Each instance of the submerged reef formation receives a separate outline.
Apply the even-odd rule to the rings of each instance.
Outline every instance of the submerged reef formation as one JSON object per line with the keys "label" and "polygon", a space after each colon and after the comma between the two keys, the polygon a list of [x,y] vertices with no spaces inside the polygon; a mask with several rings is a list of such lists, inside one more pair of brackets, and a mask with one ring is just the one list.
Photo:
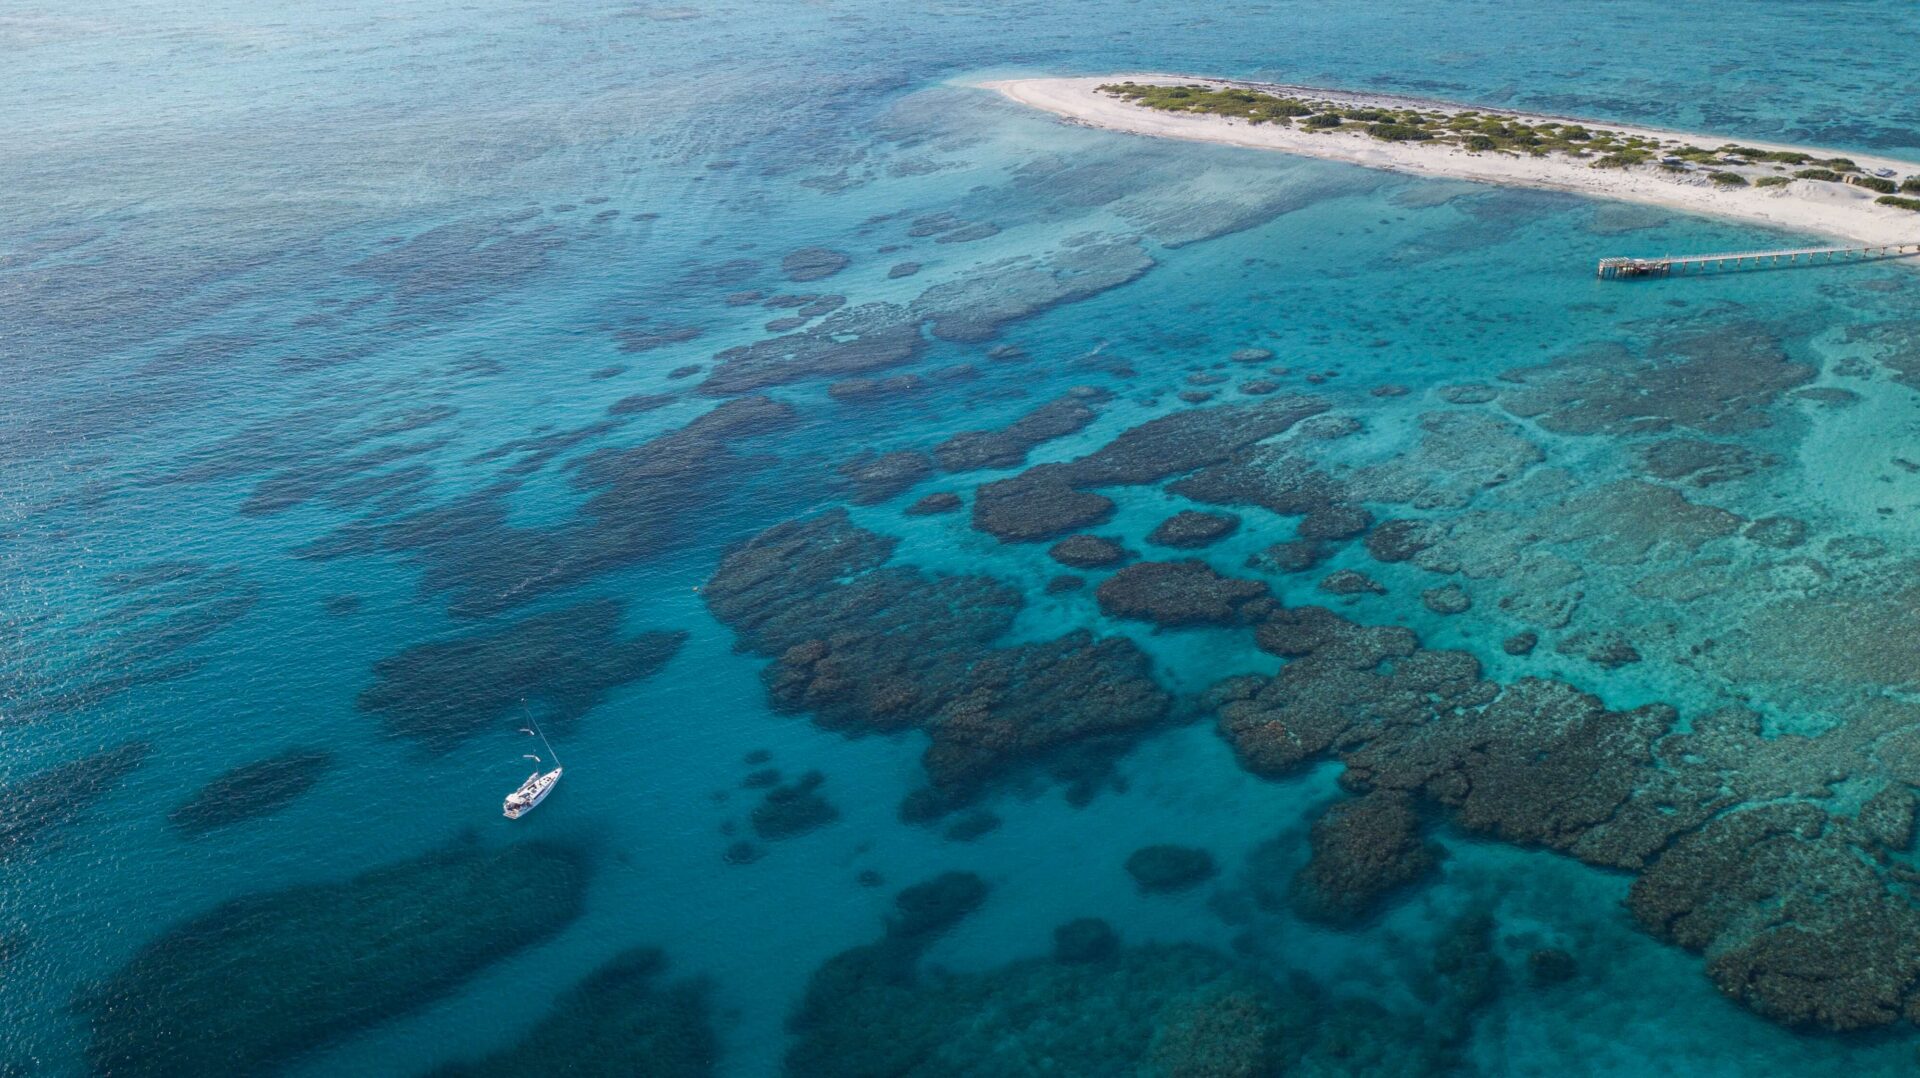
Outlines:
{"label": "submerged reef formation", "polygon": [[1046,442],[1078,432],[1091,423],[1098,415],[1088,402],[1098,403],[1110,394],[1101,391],[1091,394],[1069,394],[1045,404],[998,430],[966,431],[952,436],[933,448],[933,456],[940,469],[950,472],[1016,467],[1024,463],[1031,450]]}
{"label": "submerged reef formation", "polygon": [[755,832],[763,839],[774,840],[796,837],[836,821],[839,817],[839,811],[818,792],[826,777],[817,771],[812,771],[791,783],[771,786],[749,816]]}
{"label": "submerged reef formation", "polygon": [[549,720],[562,727],[595,707],[611,689],[653,675],[677,654],[685,633],[657,631],[622,637],[623,605],[610,599],[597,599],[509,623],[503,627],[415,645],[375,664],[375,683],[360,694],[357,706],[380,717],[389,730],[416,739],[431,750],[443,751],[487,730],[510,730],[521,724],[519,710],[522,700],[545,707]]}
{"label": "submerged reef formation", "polygon": [[768,528],[724,557],[702,594],[717,618],[737,632],[741,647],[774,658],[763,675],[776,707],[810,712],[822,726],[851,733],[921,729],[931,741],[923,759],[931,787],[915,804],[915,814],[935,814],[963,801],[999,773],[1040,763],[1060,775],[1079,775],[1164,718],[1170,702],[1150,674],[1147,656],[1128,640],[1077,632],[1049,641],[996,648],[993,642],[1007,632],[1022,601],[1014,588],[985,576],[935,576],[911,567],[886,565],[897,541],[854,526],[842,510]]}
{"label": "submerged reef formation", "polygon": [[[494,850],[468,846],[370,870],[343,883],[301,885],[236,899],[165,931],[77,1001],[94,1030],[87,1054],[97,1071],[119,1075],[265,1073],[279,1069],[309,1049],[424,1006],[490,964],[559,932],[582,912],[588,873],[585,858],[569,848],[536,841]],[[513,901],[501,900],[502,880],[516,881]]]}
{"label": "submerged reef formation", "polygon": [[1163,521],[1148,534],[1147,541],[1156,545],[1184,549],[1206,547],[1233,533],[1240,526],[1240,518],[1232,514],[1185,510]]}
{"label": "submerged reef formation", "polygon": [[1681,331],[1660,337],[1643,357],[1615,347],[1602,354],[1576,355],[1541,366],[1503,372],[1502,379],[1513,386],[1499,392],[1498,403],[1511,414],[1531,420],[1547,431],[1572,434],[1630,434],[1663,432],[1679,428],[1720,436],[1770,424],[1765,406],[1814,377],[1813,368],[1792,361],[1764,325],[1732,324],[1705,331]]}
{"label": "submerged reef formation", "polygon": [[[450,611],[459,616],[487,616],[530,603],[608,571],[650,559],[687,542],[709,507],[744,489],[761,489],[778,459],[750,449],[798,422],[796,407],[758,395],[725,401],[682,425],[633,444],[601,444],[632,417],[608,417],[583,426],[503,443],[475,458],[475,464],[520,455],[501,469],[504,478],[434,506],[351,522],[298,549],[302,558],[325,559],[389,551],[420,564],[424,592],[451,592]],[[547,526],[513,523],[511,495],[561,454],[599,444],[570,462],[572,485],[586,497],[575,517]]]}
{"label": "submerged reef formation", "polygon": [[1119,564],[1130,556],[1129,552],[1115,540],[1093,535],[1082,534],[1067,537],[1049,548],[1049,556],[1061,564],[1069,567],[1083,569],[1101,568]]}
{"label": "submerged reef formation", "polygon": [[1125,946],[1106,922],[1087,917],[1059,926],[1053,956],[1020,959],[977,972],[953,973],[919,968],[926,946],[985,897],[985,886],[971,875],[950,873],[934,884],[967,900],[942,902],[936,918],[896,919],[879,940],[838,954],[818,968],[789,1024],[797,1039],[785,1060],[788,1075],[889,1078],[1050,1074],[1092,1078],[1115,1076],[1254,1078],[1277,1074],[1408,1075],[1443,1073],[1452,1065],[1477,1013],[1497,996],[1504,972],[1491,948],[1491,921],[1473,918],[1450,931],[1412,985],[1425,1010],[1403,1014],[1367,1000],[1329,997],[1301,979],[1280,983],[1265,972],[1195,944]]}
{"label": "submerged reef formation", "polygon": [[[1637,873],[1628,904],[1636,919],[1661,938],[1708,955],[1708,975],[1726,995],[1777,1021],[1840,1031],[1920,1017],[1920,954],[1900,942],[1920,934],[1920,911],[1906,897],[1916,801],[1904,784],[1920,780],[1920,768],[1896,766],[1920,724],[1904,705],[1881,704],[1820,735],[1762,736],[1756,715],[1719,711],[1682,724],[1674,708],[1657,703],[1619,712],[1560,680],[1525,678],[1503,685],[1486,679],[1472,655],[1425,649],[1408,629],[1363,626],[1319,608],[1279,609],[1254,630],[1259,646],[1291,660],[1273,677],[1232,677],[1213,689],[1221,731],[1249,770],[1278,777],[1326,754],[1345,762],[1341,784],[1363,797],[1338,807],[1313,828],[1314,857],[1293,883],[1293,897],[1302,914],[1339,923],[1363,917],[1381,897],[1426,875],[1433,858],[1418,836],[1418,805],[1446,809],[1457,826],[1520,845],[1557,850],[1594,865]],[[1808,799],[1828,799],[1848,776],[1864,776],[1876,792],[1859,810],[1838,812]]]}
{"label": "submerged reef formation", "polygon": [[91,806],[108,795],[133,771],[144,763],[151,750],[145,742],[132,742],[39,772],[0,788],[0,803],[8,807],[0,820],[0,865],[20,856],[50,833],[75,821]]}
{"label": "submerged reef formation", "polygon": [[333,754],[319,749],[295,748],[267,758],[233,768],[208,783],[196,795],[173,810],[168,818],[175,828],[192,836],[226,825],[272,813],[295,800],[312,788],[332,765]]}
{"label": "submerged reef formation", "polygon": [[1311,831],[1312,857],[1294,878],[1289,891],[1294,909],[1307,919],[1337,924],[1356,924],[1373,914],[1388,896],[1431,873],[1439,862],[1438,849],[1423,840],[1418,816],[1411,798],[1397,791],[1381,791],[1334,804],[1314,824]]}
{"label": "submerged reef formation", "polygon": [[1292,395],[1271,397],[1256,403],[1217,406],[1173,413],[1129,429],[1095,452],[1068,462],[1037,465],[1017,475],[980,486],[973,507],[973,526],[1007,542],[1041,541],[1105,521],[1115,508],[1111,500],[1089,488],[1144,485],[1218,464],[1244,448],[1287,430],[1302,420],[1326,410],[1328,404],[1316,398]]}
{"label": "submerged reef formation", "polygon": [[18,639],[0,653],[0,693],[7,703],[0,727],[78,714],[122,692],[184,676],[198,670],[205,659],[196,653],[199,646],[247,617],[258,605],[260,588],[239,569],[169,558],[108,574],[101,582],[101,594],[82,617],[61,629],[29,618],[11,627]]}
{"label": "submerged reef formation", "polygon": [[710,986],[703,978],[662,984],[667,965],[666,955],[658,948],[637,948],[620,953],[561,996],[539,1023],[514,1045],[472,1062],[436,1068],[430,1078],[473,1078],[542,1072],[562,1060],[564,1073],[592,1078],[702,1078],[713,1073],[721,1048],[711,1022]]}
{"label": "submerged reef formation", "polygon": [[1142,847],[1129,856],[1125,864],[1126,870],[1143,893],[1167,893],[1187,890],[1212,877],[1217,870],[1214,858],[1206,850],[1169,844]]}
{"label": "submerged reef formation", "polygon": [[1205,563],[1196,560],[1176,562],[1141,562],[1123,567],[1100,585],[1096,593],[1102,610],[1110,616],[1147,621],[1163,627],[1203,625],[1247,624],[1260,620],[1274,606],[1266,583],[1224,576]]}

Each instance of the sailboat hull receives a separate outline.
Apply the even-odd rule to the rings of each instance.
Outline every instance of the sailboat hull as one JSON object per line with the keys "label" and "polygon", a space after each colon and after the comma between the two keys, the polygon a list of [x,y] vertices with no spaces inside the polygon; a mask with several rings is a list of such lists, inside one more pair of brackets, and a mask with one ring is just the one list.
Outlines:
{"label": "sailboat hull", "polygon": [[503,815],[509,819],[517,819],[543,802],[562,776],[563,768],[557,768],[544,774],[535,771],[523,785],[506,798],[503,807]]}

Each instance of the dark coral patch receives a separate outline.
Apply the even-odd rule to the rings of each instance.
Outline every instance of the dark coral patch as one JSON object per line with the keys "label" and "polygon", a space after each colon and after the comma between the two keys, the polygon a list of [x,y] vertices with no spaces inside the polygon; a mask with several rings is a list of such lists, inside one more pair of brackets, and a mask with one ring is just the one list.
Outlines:
{"label": "dark coral patch", "polygon": [[1639,455],[1641,473],[1652,478],[1684,482],[1694,486],[1705,486],[1741,478],[1780,463],[1777,457],[1756,452],[1739,445],[1691,438],[1670,438],[1640,448]]}
{"label": "dark coral patch", "polygon": [[169,814],[169,821],[178,829],[188,834],[198,834],[218,827],[272,813],[295,800],[312,788],[332,765],[333,755],[323,750],[297,748],[226,771]]}
{"label": "dark coral patch", "polygon": [[1240,526],[1240,518],[1233,514],[1185,510],[1163,521],[1147,535],[1147,541],[1156,545],[1184,549],[1192,549],[1210,545],[1232,534]]}
{"label": "dark coral patch", "polygon": [[899,365],[919,357],[925,345],[917,320],[893,304],[876,303],[842,308],[806,330],[724,350],[714,355],[717,365],[699,388],[702,393],[719,396],[733,395],[810,379],[865,374]]}
{"label": "dark coral patch", "polygon": [[1214,858],[1206,850],[1167,844],[1142,847],[1128,857],[1124,867],[1142,892],[1153,894],[1185,891],[1211,878],[1218,871]]}
{"label": "dark coral patch", "polygon": [[[1094,453],[1065,463],[1039,465],[1013,477],[981,486],[974,510],[974,526],[1006,541],[1039,541],[1104,521],[1113,512],[1113,502],[1089,489],[1104,486],[1143,485],[1222,463],[1247,446],[1282,432],[1327,408],[1324,402],[1308,397],[1284,396],[1253,403],[1177,412],[1129,429]],[[1190,495],[1209,502],[1221,500]]]}
{"label": "dark coral patch", "polygon": [[789,784],[776,785],[767,791],[761,803],[752,810],[750,817],[754,830],[760,837],[771,841],[797,837],[839,820],[839,811],[820,794],[819,789],[826,777],[818,771],[811,771]]}
{"label": "dark coral patch", "polygon": [[[236,899],[165,931],[78,1002],[93,1020],[88,1056],[97,1071],[121,1075],[265,1073],[281,1069],[306,1051],[418,1009],[453,990],[486,966],[556,934],[582,911],[588,874],[585,860],[567,847],[528,842],[496,850],[466,847],[372,870],[343,883],[302,885]],[[515,880],[514,901],[500,901],[500,881]]]}
{"label": "dark coral patch", "polygon": [[1053,466],[1040,466],[1015,476],[981,486],[976,493],[972,517],[973,527],[1009,542],[1041,542],[1071,531],[1104,523],[1112,516],[1116,503],[1100,494],[1074,489]]}
{"label": "dark coral patch", "polygon": [[1312,855],[1307,865],[1294,877],[1290,891],[1293,907],[1305,918],[1335,924],[1357,924],[1375,913],[1387,897],[1427,876],[1438,864],[1437,849],[1423,840],[1413,800],[1403,793],[1383,791],[1335,804],[1314,823],[1311,834]]}
{"label": "dark coral patch", "polygon": [[918,516],[933,515],[951,512],[962,507],[963,503],[961,498],[953,492],[942,491],[928,494],[909,505],[905,511],[906,515]]}
{"label": "dark coral patch", "polygon": [[1491,946],[1491,921],[1473,918],[1443,936],[1429,964],[1415,972],[1414,993],[1423,1001],[1419,1013],[1396,1013],[1370,1001],[1330,998],[1298,978],[1283,985],[1212,950],[1188,944],[1123,947],[1105,922],[1085,917],[1057,929],[1055,954],[971,972],[923,972],[918,966],[930,937],[900,932],[897,924],[878,940],[838,954],[818,967],[789,1023],[796,1040],[786,1059],[786,1072],[795,1078],[883,1078],[903,1075],[978,1078],[1011,1074],[1244,1076],[1294,1074],[1439,1074],[1451,1071],[1478,1012],[1493,1001],[1500,984],[1500,963]]}
{"label": "dark coral patch", "polygon": [[1060,250],[1046,257],[1022,256],[993,262],[967,275],[929,287],[911,304],[915,315],[926,320],[933,335],[946,341],[975,342],[991,339],[1009,323],[1036,315],[1059,304],[1075,302],[1137,279],[1155,264],[1152,258],[1136,243],[1119,241],[1081,245]]}
{"label": "dark coral patch", "polygon": [[712,1025],[710,985],[704,978],[661,984],[667,963],[664,953],[655,948],[637,948],[620,953],[561,996],[543,1018],[514,1045],[473,1062],[442,1067],[430,1072],[430,1078],[486,1078],[498,1075],[529,1074],[549,1069],[555,1060],[564,1058],[566,1074],[591,1078],[702,1078],[713,1073],[721,1047]]}
{"label": "dark coral patch", "polygon": [[891,498],[916,484],[932,472],[926,454],[912,450],[900,450],[882,454],[865,453],[843,464],[838,472],[852,483],[855,504],[874,504]]}
{"label": "dark coral patch", "polygon": [[1101,568],[1119,564],[1127,559],[1129,553],[1118,542],[1103,537],[1090,535],[1074,535],[1055,544],[1049,549],[1049,557],[1067,567],[1083,569]]}
{"label": "dark coral patch", "polygon": [[7,807],[0,819],[0,863],[15,859],[52,832],[74,822],[91,806],[111,793],[130,773],[144,763],[151,750],[145,742],[132,742],[36,773],[0,788],[0,803]]}
{"label": "dark coral patch", "polygon": [[1067,964],[1103,961],[1114,956],[1120,945],[1119,935],[1105,919],[1084,916],[1057,926],[1054,931],[1055,946],[1054,955],[1055,961]]}
{"label": "dark coral patch", "polygon": [[1104,752],[1163,719],[1169,700],[1154,682],[1145,656],[1132,642],[1077,632],[1052,641],[997,648],[991,643],[1008,630],[1022,601],[1017,591],[990,577],[935,577],[913,568],[884,566],[896,541],[852,526],[844,512],[834,511],[772,528],[727,554],[703,592],[711,610],[738,634],[743,647],[775,658],[762,674],[777,708],[809,711],[821,725],[850,732],[922,729],[931,739],[923,761],[934,789],[922,815],[954,807],[1000,771],[1033,763],[1059,764]]}
{"label": "dark coral patch", "polygon": [[1111,616],[1149,621],[1164,627],[1245,624],[1265,616],[1272,603],[1267,585],[1259,581],[1222,576],[1202,561],[1142,562],[1122,568],[1101,584],[1096,593],[1102,610]]}
{"label": "dark coral patch", "polygon": [[645,632],[629,638],[621,636],[622,605],[602,598],[512,622],[500,628],[416,645],[374,664],[375,683],[360,694],[357,706],[380,717],[389,730],[418,740],[437,752],[449,749],[465,739],[490,730],[509,732],[521,724],[521,701],[544,705],[550,718],[561,726],[592,709],[614,688],[652,675],[675,656],[686,636],[681,632]]}
{"label": "dark coral patch", "polygon": [[1790,360],[1778,342],[1758,324],[1733,324],[1706,331],[1684,333],[1658,341],[1644,358],[1614,348],[1573,356],[1547,365],[1504,372],[1502,379],[1514,386],[1499,392],[1500,403],[1513,415],[1531,419],[1547,430],[1575,434],[1623,434],[1663,431],[1682,426],[1714,435],[1767,426],[1764,407],[1813,377],[1813,369]]}
{"label": "dark coral patch", "polygon": [[[1070,394],[1045,404],[998,430],[960,432],[933,448],[934,459],[942,470],[950,472],[992,468],[1010,468],[1023,464],[1032,449],[1048,441],[1078,432],[1092,422],[1097,414],[1080,395]],[[1092,398],[1096,403],[1107,395],[1101,392]]]}
{"label": "dark coral patch", "polygon": [[810,247],[793,251],[782,259],[781,270],[788,279],[797,282],[807,282],[821,279],[837,274],[852,261],[847,255],[824,247]]}

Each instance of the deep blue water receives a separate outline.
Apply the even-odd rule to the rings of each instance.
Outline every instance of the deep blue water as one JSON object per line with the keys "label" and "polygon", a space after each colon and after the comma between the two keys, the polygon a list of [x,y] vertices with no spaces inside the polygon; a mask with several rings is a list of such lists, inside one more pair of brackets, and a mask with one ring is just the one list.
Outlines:
{"label": "deep blue water", "polygon": [[[1902,1074],[1916,1065],[1910,1025],[1824,1034],[1727,998],[1703,970],[1730,939],[1781,913],[1756,900],[1705,958],[1648,933],[1625,904],[1635,875],[1493,836],[1422,800],[1439,866],[1355,927],[1321,926],[1259,896],[1306,861],[1310,825],[1341,794],[1332,753],[1278,778],[1255,777],[1215,732],[1210,685],[1283,667],[1244,624],[1168,629],[1102,612],[1093,587],[1052,595],[1047,543],[1004,543],[956,514],[905,515],[915,499],[1017,474],[1023,464],[926,475],[871,503],[841,472],[859,454],[930,449],[957,431],[997,429],[1078,386],[1099,390],[1088,426],[1034,446],[1026,464],[1072,460],[1155,418],[1266,399],[1238,388],[1261,378],[1321,400],[1355,432],[1296,444],[1380,520],[1411,516],[1479,527],[1467,572],[1378,558],[1352,537],[1305,573],[1247,566],[1298,518],[1241,504],[1239,531],[1196,554],[1147,546],[1146,534],[1191,501],[1163,480],[1101,489],[1117,506],[1096,531],[1154,560],[1194,557],[1304,604],[1472,653],[1493,682],[1557,677],[1621,710],[1665,701],[1682,734],[1729,705],[1752,709],[1759,736],[1725,742],[1725,813],[1784,803],[1850,822],[1875,795],[1909,797],[1913,625],[1915,280],[1885,263],[1622,286],[1592,280],[1596,256],[1747,248],[1777,238],[1722,222],[1062,126],[969,85],[993,75],[1171,69],[1393,91],[1920,158],[1920,37],[1898,4],[1493,4],[1426,0],[1398,5],[811,5],[229,4],[0,7],[0,459],[0,778],[13,822],[0,835],[0,1073],[168,1072],[103,1061],[102,1041],[203,1038],[208,1017],[322,1010],[264,939],[408,991],[375,1009],[228,1059],[230,1072],[413,1074],[513,1046],[573,986],[627,947],[662,947],[670,981],[704,977],[719,1074],[778,1074],[809,977],[831,956],[879,938],[901,888],[959,869],[987,883],[980,908],[922,944],[919,965],[976,977],[981,1009],[1046,1008],[1009,964],[1049,954],[1060,923],[1100,916],[1126,944],[1194,942],[1272,982],[1386,1007],[1369,1040],[1444,1010],[1417,972],[1466,912],[1493,918],[1482,946],[1502,986],[1448,1038],[1449,1064],[1469,1074]],[[899,815],[925,781],[923,730],[853,737],[770,703],[761,655],[702,596],[727,550],[772,526],[850,504],[851,524],[899,540],[888,564],[1001,581],[1020,605],[997,648],[1088,630],[1137,644],[1168,709],[1083,790],[1014,759],[978,795],[1000,826],[969,842]],[[1586,428],[1553,419],[1602,391],[1457,404],[1444,386],[1526,384],[1515,372],[1558,360],[1576,376],[1671,353],[1681,339],[1805,367],[1784,387],[1653,379],[1652,415],[1697,392],[1695,418]],[[827,296],[913,326],[918,352],[861,374],[791,365],[763,386],[709,383],[722,351],[777,337],[778,295]],[[526,940],[438,866],[533,838],[586,866],[577,895],[496,876],[500,904],[526,894],[557,911]],[[1629,477],[1749,519],[1794,516],[1811,537],[1792,551],[1717,533],[1690,546],[1663,509],[1565,510]],[[244,818],[196,831],[168,818],[223,772],[295,749],[330,761]],[[816,768],[838,817],[793,838],[756,838],[746,775],[771,765],[788,781]],[[494,806],[523,774],[520,697],[547,722],[569,775],[540,812],[510,825]],[[1490,484],[1464,458],[1485,439],[1421,450],[1422,418],[1466,409],[1538,453]],[[1177,894],[1142,893],[1122,864],[1157,842],[1207,849],[1219,873]],[[348,892],[290,890],[293,914],[234,919],[223,903],[407,863],[418,874]],[[1858,841],[1889,918],[1909,916],[1907,848]],[[1707,474],[1646,463],[1663,436],[1727,445]],[[182,969],[223,922],[231,1003]],[[1624,634],[1641,661],[1610,665],[1555,646],[1577,632]],[[1055,1073],[1103,1073],[1090,1027],[1046,1048]],[[1039,1048],[1008,1032],[975,1073],[1042,1073]],[[717,434],[675,434],[727,400],[780,402]],[[131,991],[131,1026],[74,1003],[104,983]],[[1575,957],[1573,980],[1536,987],[1527,955],[1551,948]],[[810,281],[781,262],[810,247],[845,253],[846,268]],[[1577,583],[1497,554],[1504,536],[1581,573]],[[1385,590],[1338,598],[1317,585],[1333,569],[1364,571]],[[1093,249],[1102,287],[1056,288],[1058,268]],[[1571,622],[1528,620],[1542,593],[1579,600]],[[1419,594],[1455,582],[1473,608],[1440,615]],[[918,375],[919,383],[859,397],[847,379]],[[1189,382],[1251,346],[1274,357]],[[1523,658],[1501,640],[1533,626],[1544,642]]]}

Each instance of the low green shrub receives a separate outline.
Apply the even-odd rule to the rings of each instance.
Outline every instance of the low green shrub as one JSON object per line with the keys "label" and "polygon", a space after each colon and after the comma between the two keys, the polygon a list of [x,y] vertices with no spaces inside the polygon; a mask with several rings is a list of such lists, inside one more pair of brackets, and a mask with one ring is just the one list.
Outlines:
{"label": "low green shrub", "polygon": [[1404,124],[1392,123],[1371,123],[1366,129],[1368,134],[1377,139],[1385,141],[1417,141],[1431,139],[1431,134],[1419,128]]}
{"label": "low green shrub", "polygon": [[1883,194],[1892,194],[1900,188],[1894,181],[1884,178],[1862,175],[1850,177],[1848,181],[1855,185]]}
{"label": "low green shrub", "polygon": [[1474,135],[1467,138],[1464,143],[1465,148],[1471,151],[1480,152],[1490,151],[1497,148],[1497,144],[1494,139],[1485,135]]}
{"label": "low green shrub", "polygon": [[1884,195],[1875,199],[1875,203],[1920,212],[1920,199],[1907,198],[1891,195]]}
{"label": "low green shrub", "polygon": [[1341,116],[1331,113],[1319,113],[1307,117],[1302,122],[1304,127],[1324,129],[1341,126],[1343,122]]}
{"label": "low green shrub", "polygon": [[1737,173],[1722,171],[1717,171],[1709,174],[1709,179],[1718,186],[1735,187],[1748,186],[1749,182],[1745,177]]}
{"label": "low green shrub", "polygon": [[1900,186],[1900,190],[1904,192],[1909,192],[1920,193],[1920,176],[1911,176],[1904,179]]}
{"label": "low green shrub", "polygon": [[1833,182],[1841,179],[1839,174],[1830,170],[1822,168],[1813,168],[1796,171],[1793,178]]}
{"label": "low green shrub", "polygon": [[1753,182],[1753,186],[1758,187],[1767,187],[1782,186],[1791,182],[1790,177],[1780,176],[1766,176],[1758,179]]}

